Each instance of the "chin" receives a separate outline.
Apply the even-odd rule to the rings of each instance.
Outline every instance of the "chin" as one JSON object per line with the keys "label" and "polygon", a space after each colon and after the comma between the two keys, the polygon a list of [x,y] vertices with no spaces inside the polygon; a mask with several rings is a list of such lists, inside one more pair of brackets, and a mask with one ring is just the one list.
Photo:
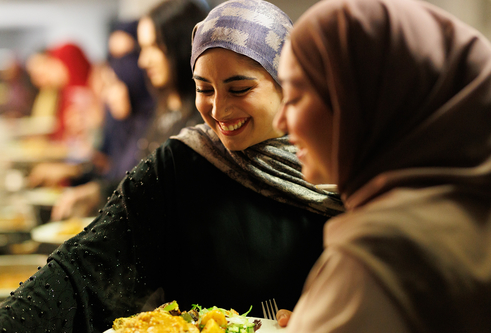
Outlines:
{"label": "chin", "polygon": [[223,144],[228,150],[233,151],[241,151],[246,149],[250,146],[246,144],[241,142],[242,143],[229,142],[228,140],[224,140],[221,138],[220,138]]}
{"label": "chin", "polygon": [[214,132],[215,132],[222,143],[228,150],[233,151],[241,151],[247,149],[250,145],[251,147],[251,142],[249,141],[245,141],[238,136],[234,137],[230,137],[222,134],[219,129],[213,128]]}
{"label": "chin", "polygon": [[322,175],[318,170],[313,169],[306,166],[302,166],[302,172],[304,180],[311,183],[315,185],[320,184],[327,184],[329,183]]}

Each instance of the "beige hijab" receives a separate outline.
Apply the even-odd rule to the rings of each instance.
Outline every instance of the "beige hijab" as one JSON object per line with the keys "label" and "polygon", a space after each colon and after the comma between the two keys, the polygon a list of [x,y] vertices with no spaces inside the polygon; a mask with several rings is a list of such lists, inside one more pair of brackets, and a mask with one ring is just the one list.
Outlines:
{"label": "beige hijab", "polygon": [[293,50],[305,71],[332,110],[334,122],[329,130],[333,132],[332,166],[336,172],[338,185],[349,207],[355,207],[375,196],[397,186],[424,186],[451,183],[490,195],[491,180],[491,46],[478,32],[438,9],[422,1],[334,1],[322,1],[317,10],[312,12],[296,25],[291,37]]}
{"label": "beige hijab", "polygon": [[304,71],[332,111],[332,125],[325,129],[332,134],[331,167],[348,212],[330,220],[326,227],[325,242],[329,251],[341,251],[359,260],[380,282],[414,330],[420,332],[491,332],[491,45],[481,34],[445,12],[423,1],[409,0],[326,0],[318,3],[298,20],[291,34],[292,49]]}

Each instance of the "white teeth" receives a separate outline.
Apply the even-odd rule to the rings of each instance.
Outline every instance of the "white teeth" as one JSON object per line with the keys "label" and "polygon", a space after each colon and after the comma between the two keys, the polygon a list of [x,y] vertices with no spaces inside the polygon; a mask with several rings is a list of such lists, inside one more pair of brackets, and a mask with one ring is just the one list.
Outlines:
{"label": "white teeth", "polygon": [[238,124],[228,126],[222,123],[221,122],[221,127],[226,130],[229,131],[233,131],[238,129],[242,127],[242,126],[245,122],[245,120],[242,120],[237,123]]}

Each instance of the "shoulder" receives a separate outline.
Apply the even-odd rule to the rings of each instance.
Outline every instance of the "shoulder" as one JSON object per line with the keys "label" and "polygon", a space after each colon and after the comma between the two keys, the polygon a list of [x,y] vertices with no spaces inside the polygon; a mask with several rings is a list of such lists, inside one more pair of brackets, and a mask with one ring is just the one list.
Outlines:
{"label": "shoulder", "polygon": [[195,161],[200,160],[207,161],[192,148],[185,143],[177,139],[171,138],[167,140],[152,154],[150,156],[154,155],[154,159],[158,160],[163,161],[171,159],[175,162],[185,162],[190,160]]}

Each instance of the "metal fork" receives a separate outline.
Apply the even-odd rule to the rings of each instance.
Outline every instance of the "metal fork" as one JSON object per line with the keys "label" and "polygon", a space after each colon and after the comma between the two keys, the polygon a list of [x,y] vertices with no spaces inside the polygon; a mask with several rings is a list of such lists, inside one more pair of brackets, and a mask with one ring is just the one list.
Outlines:
{"label": "metal fork", "polygon": [[[276,313],[278,312],[278,308],[275,300],[274,297],[271,301],[271,299],[260,303],[262,304],[263,314],[265,319],[276,320]],[[273,309],[273,305],[274,303],[274,307]],[[266,309],[265,307],[266,304]]]}

